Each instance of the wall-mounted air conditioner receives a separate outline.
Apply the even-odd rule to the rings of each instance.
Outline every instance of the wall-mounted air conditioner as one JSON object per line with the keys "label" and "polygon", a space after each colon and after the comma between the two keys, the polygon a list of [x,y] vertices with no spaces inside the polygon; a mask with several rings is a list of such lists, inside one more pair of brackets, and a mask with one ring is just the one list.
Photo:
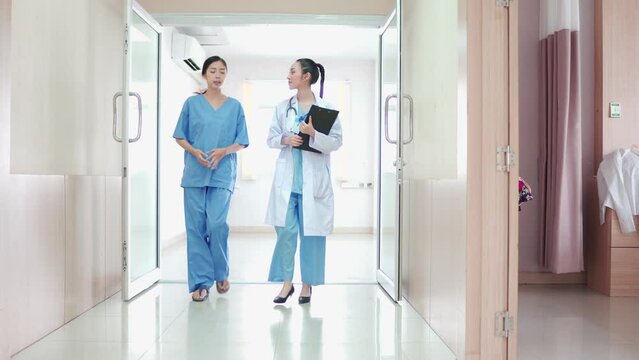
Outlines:
{"label": "wall-mounted air conditioner", "polygon": [[172,41],[172,50],[171,52],[173,61],[181,68],[190,75],[197,81],[202,81],[201,73],[202,67],[205,60],[205,51],[195,38],[177,32],[173,32]]}

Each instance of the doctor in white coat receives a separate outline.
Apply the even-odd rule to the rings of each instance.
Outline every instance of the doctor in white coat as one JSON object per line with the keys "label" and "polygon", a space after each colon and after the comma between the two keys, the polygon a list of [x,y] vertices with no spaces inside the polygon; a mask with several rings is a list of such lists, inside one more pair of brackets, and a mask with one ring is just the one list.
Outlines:
{"label": "doctor in white coat", "polygon": [[[326,236],[333,231],[334,203],[330,166],[330,153],[338,149],[342,143],[342,133],[339,118],[335,122],[328,135],[315,131],[311,118],[307,125],[303,120],[313,104],[327,108],[332,107],[322,99],[325,73],[323,66],[310,59],[298,59],[291,67],[287,77],[290,89],[297,89],[296,95],[281,102],[276,108],[270,128],[267,142],[270,147],[281,150],[275,165],[275,173],[269,200],[266,218],[266,223],[274,226],[277,234],[277,240],[272,259],[268,281],[284,283],[281,291],[274,299],[274,303],[284,303],[295,291],[292,283],[298,232],[300,240],[300,263],[303,286],[298,300],[300,304],[311,302],[311,286],[324,284]],[[309,145],[321,153],[300,150],[294,147],[302,144],[302,138],[296,134],[299,132],[310,135]],[[310,86],[320,80],[320,95],[316,97]]]}

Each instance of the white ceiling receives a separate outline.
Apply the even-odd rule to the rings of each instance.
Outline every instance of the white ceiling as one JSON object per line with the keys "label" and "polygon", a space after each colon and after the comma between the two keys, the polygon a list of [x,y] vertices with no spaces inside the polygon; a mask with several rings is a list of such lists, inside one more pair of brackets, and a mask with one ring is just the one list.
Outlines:
{"label": "white ceiling", "polygon": [[203,46],[208,55],[217,54],[225,56],[252,56],[298,58],[305,57],[368,59],[376,58],[378,51],[378,29],[370,27],[361,27],[337,25],[306,25],[271,24],[267,25],[246,25],[215,27],[198,26],[178,27],[178,31],[195,37]]}

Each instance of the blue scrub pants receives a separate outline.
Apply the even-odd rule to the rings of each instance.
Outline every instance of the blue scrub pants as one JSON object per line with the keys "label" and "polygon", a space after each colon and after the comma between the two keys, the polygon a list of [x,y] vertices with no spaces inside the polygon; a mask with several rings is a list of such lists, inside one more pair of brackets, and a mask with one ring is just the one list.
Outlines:
{"label": "blue scrub pants", "polygon": [[325,260],[326,236],[304,236],[303,219],[302,194],[291,193],[287,211],[286,222],[284,227],[275,227],[277,235],[277,240],[272,259],[269,276],[269,281],[274,282],[292,281],[294,270],[295,255],[297,246],[297,236],[299,230],[300,238],[300,259],[302,282],[311,285],[319,285],[324,284],[325,268]]}
{"label": "blue scrub pants", "polygon": [[222,281],[228,278],[229,273],[228,250],[228,238],[229,228],[226,222],[232,193],[227,189],[212,187],[200,187],[192,188],[186,187],[184,191],[184,204],[187,235],[188,283],[190,292],[195,291],[199,286],[203,285],[209,288],[217,281]]}

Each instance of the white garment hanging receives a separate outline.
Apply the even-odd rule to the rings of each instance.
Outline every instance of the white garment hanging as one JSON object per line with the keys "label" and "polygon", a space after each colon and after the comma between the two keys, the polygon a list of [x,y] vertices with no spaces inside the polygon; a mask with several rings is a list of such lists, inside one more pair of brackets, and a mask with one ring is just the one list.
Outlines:
{"label": "white garment hanging", "polygon": [[639,149],[634,146],[630,149],[623,149],[617,150],[605,156],[599,167],[597,174],[597,179],[600,208],[600,222],[602,225],[605,221],[605,212],[607,207],[615,210],[618,216],[622,233],[628,233],[636,231],[633,215],[639,215]]}

